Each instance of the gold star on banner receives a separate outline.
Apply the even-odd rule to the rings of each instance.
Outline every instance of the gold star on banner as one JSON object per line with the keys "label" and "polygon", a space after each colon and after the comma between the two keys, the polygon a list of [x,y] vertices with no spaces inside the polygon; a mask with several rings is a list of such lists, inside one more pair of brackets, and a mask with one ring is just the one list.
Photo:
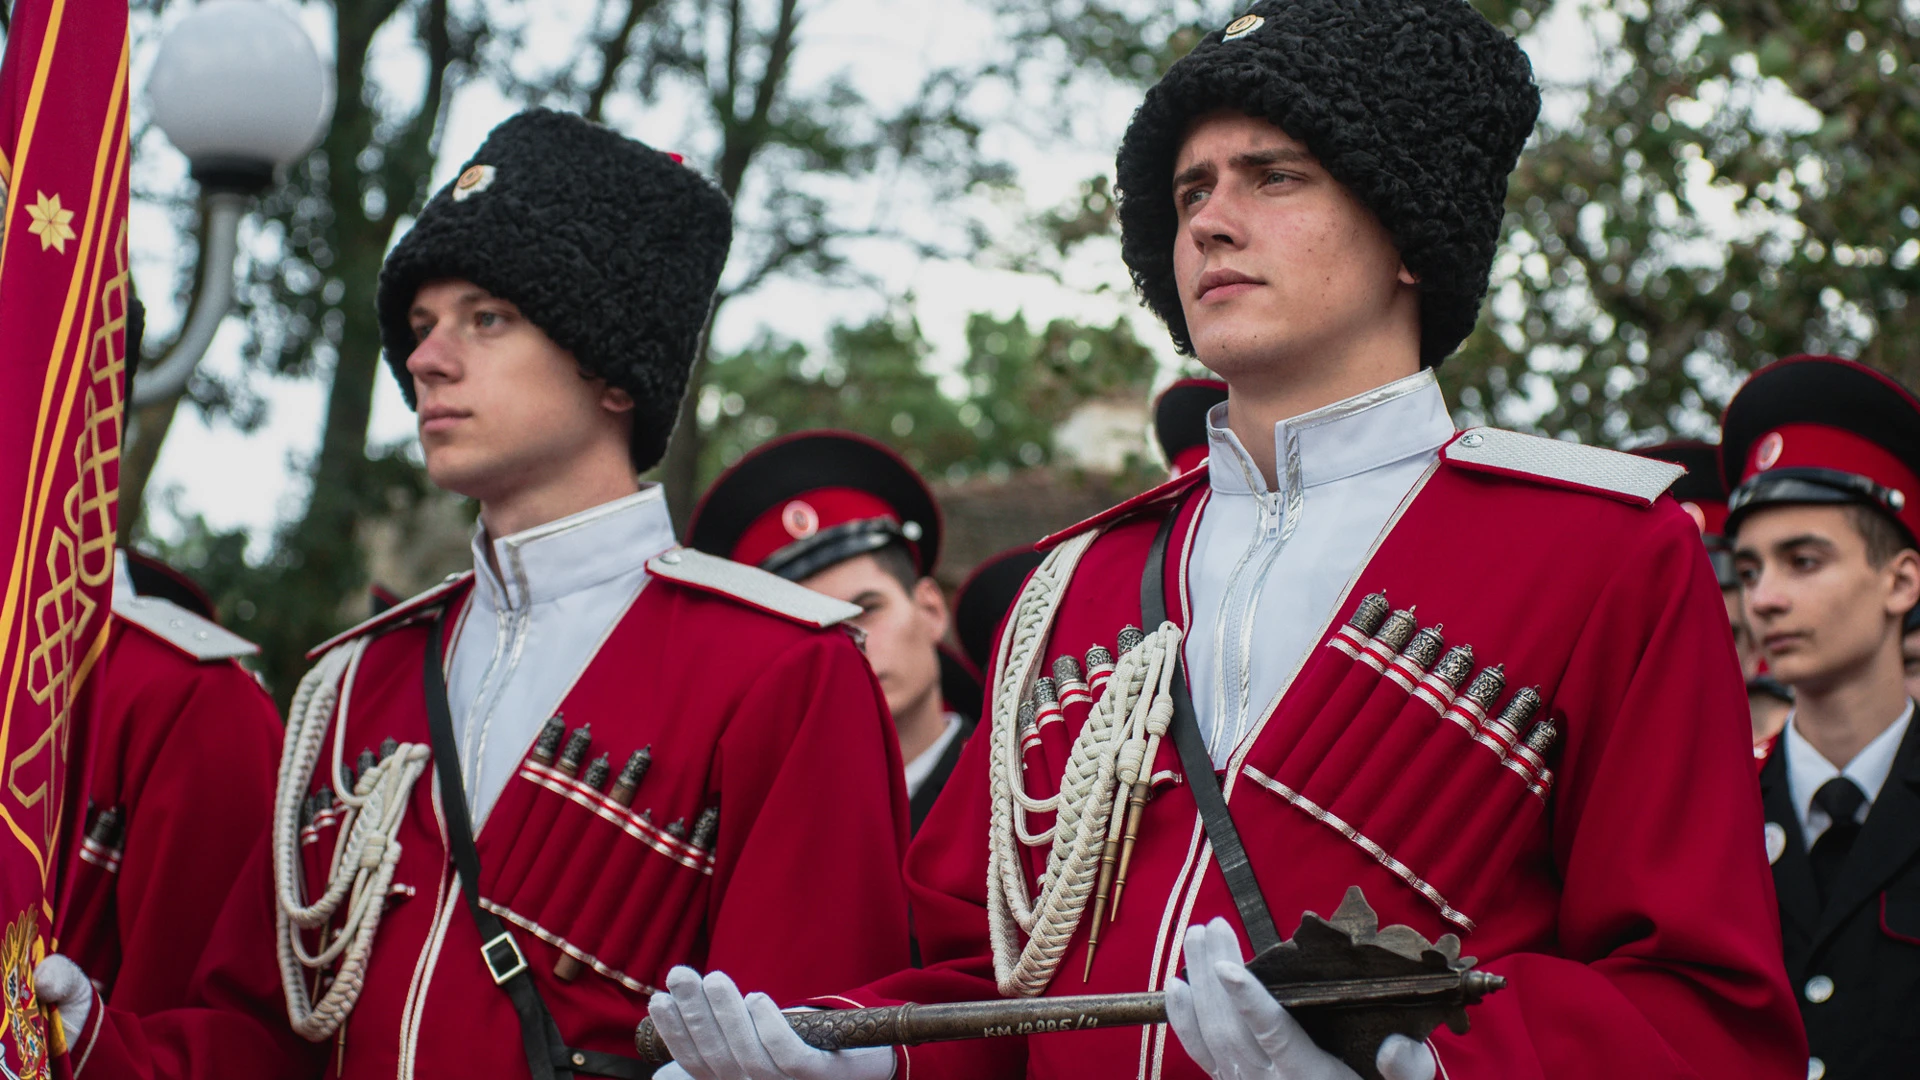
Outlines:
{"label": "gold star on banner", "polygon": [[36,203],[27,207],[27,212],[32,221],[27,231],[40,239],[43,251],[50,247],[63,255],[65,243],[77,237],[69,224],[74,215],[72,210],[62,209],[58,194],[50,196],[38,191]]}

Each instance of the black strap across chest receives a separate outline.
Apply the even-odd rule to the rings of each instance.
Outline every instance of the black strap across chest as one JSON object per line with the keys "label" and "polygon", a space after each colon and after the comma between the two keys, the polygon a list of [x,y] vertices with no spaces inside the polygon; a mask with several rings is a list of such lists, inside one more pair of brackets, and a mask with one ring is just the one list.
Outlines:
{"label": "black strap across chest", "polygon": [[533,1080],[568,1080],[582,1076],[607,1077],[617,1080],[645,1080],[653,1074],[653,1067],[634,1058],[567,1046],[540,994],[519,946],[500,918],[482,906],[478,890],[480,868],[460,766],[442,663],[446,611],[443,607],[431,623],[425,656],[423,678],[432,756],[439,783],[451,854],[466,903],[483,943],[481,950],[486,967],[511,1000],[519,1020],[525,1054]]}
{"label": "black strap across chest", "polygon": [[[1185,676],[1183,659],[1176,655],[1171,688],[1175,710],[1169,727],[1213,853],[1236,905],[1255,956],[1282,943],[1224,797],[1203,733],[1200,729]],[[1166,556],[1178,511],[1166,515],[1149,550],[1141,585],[1141,606],[1144,629],[1151,632],[1167,620],[1164,593]]]}

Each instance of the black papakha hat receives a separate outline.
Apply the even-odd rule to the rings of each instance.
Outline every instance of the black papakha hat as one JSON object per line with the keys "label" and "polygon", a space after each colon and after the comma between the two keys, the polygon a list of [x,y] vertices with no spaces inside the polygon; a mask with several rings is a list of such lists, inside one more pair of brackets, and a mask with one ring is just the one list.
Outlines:
{"label": "black papakha hat", "polygon": [[1421,289],[1421,361],[1433,367],[1454,351],[1476,323],[1500,234],[1507,181],[1538,114],[1540,99],[1525,52],[1463,0],[1263,0],[1223,29],[1209,34],[1149,91],[1125,134],[1116,162],[1123,257],[1146,304],[1165,322],[1180,353],[1193,353],[1171,260],[1178,219],[1170,190],[1175,161],[1191,122],[1210,111],[1230,108],[1268,121],[1308,147],[1325,169],[1378,217]]}
{"label": "black papakha hat", "polygon": [[413,227],[387,257],[379,281],[378,310],[385,356],[410,406],[416,398],[405,364],[415,345],[408,313],[419,287],[436,279],[464,279],[513,304],[558,345],[572,353],[584,372],[630,393],[636,404],[630,454],[636,471],[648,469],[661,458],[672,430],[731,239],[731,209],[719,188],[674,157],[571,113],[532,108],[497,125],[455,180],[429,199]]}

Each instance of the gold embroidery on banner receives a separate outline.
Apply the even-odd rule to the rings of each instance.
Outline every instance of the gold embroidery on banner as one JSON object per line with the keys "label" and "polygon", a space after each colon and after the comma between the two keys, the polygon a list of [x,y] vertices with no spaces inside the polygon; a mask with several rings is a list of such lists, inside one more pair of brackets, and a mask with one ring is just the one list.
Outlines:
{"label": "gold embroidery on banner", "polygon": [[[37,807],[48,794],[49,781],[45,777],[25,790],[20,785],[21,770],[57,744],[64,759],[75,678],[86,658],[74,656],[101,628],[105,612],[89,594],[110,582],[113,570],[120,442],[124,412],[125,326],[130,302],[126,222],[121,222],[113,243],[114,275],[100,285],[98,324],[87,345],[82,425],[73,443],[74,478],[59,500],[60,512],[48,530],[44,564],[48,586],[36,600],[32,620],[35,637],[28,654],[27,691],[35,704],[47,707],[51,720],[44,732],[7,764],[7,787],[23,808]],[[56,807],[47,806],[45,840],[53,845]]]}
{"label": "gold embroidery on banner", "polygon": [[30,221],[28,229],[29,234],[39,238],[42,252],[50,248],[61,254],[65,254],[65,246],[68,241],[76,239],[76,234],[70,224],[74,216],[74,211],[62,208],[58,193],[50,197],[43,191],[37,193],[36,201],[25,208]]}
{"label": "gold embroidery on banner", "polygon": [[[17,1072],[8,1069],[9,1075],[25,1080],[49,1077],[46,1021],[35,999],[32,975],[34,969],[45,956],[45,946],[38,933],[35,913],[28,909],[7,926],[0,942],[0,985],[4,991],[4,1015],[0,1017],[0,1040],[10,1034],[12,1046],[19,1059]],[[0,1069],[5,1067],[4,1056],[0,1056]]]}

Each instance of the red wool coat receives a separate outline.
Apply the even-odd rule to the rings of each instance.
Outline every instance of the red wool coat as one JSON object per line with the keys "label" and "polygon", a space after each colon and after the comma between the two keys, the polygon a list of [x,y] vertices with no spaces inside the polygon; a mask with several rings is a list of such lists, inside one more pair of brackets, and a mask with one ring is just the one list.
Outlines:
{"label": "red wool coat", "polygon": [[77,962],[112,1005],[142,1015],[186,1004],[191,974],[213,935],[216,918],[231,883],[268,830],[282,729],[275,705],[253,676],[232,659],[232,648],[201,646],[217,634],[223,647],[238,639],[163,600],[139,599],[142,612],[160,611],[171,637],[130,619],[120,603],[101,668],[90,682],[97,703],[89,736],[92,758],[84,803],[90,807],[71,846],[56,936],[57,949]]}
{"label": "red wool coat", "polygon": [[[653,763],[627,809],[595,790],[527,757],[479,827],[480,896],[508,924],[567,1045],[627,1055],[648,997],[675,963],[739,972],[749,983],[792,998],[873,978],[908,962],[907,904],[900,873],[908,818],[898,749],[883,697],[852,636],[842,627],[813,625],[709,585],[666,579],[655,572],[568,693],[560,709],[570,730],[591,724],[590,758],[606,753],[616,774],[632,752],[650,746]],[[260,846],[230,899],[196,986],[200,1007],[135,1019],[114,1009],[74,1042],[79,1074],[118,1077],[527,1077],[517,1016],[483,963],[478,934],[453,873],[432,768],[414,787],[398,841],[404,848],[367,968],[364,990],[337,1038],[316,1047],[290,1029],[276,953],[269,850]],[[372,637],[351,690],[344,745],[346,762],[386,739],[429,743],[421,675],[428,628],[420,613],[437,598],[463,602],[471,575],[389,612],[349,637]],[[322,812],[301,836],[308,902],[322,889],[339,817]],[[719,806],[718,831],[710,840],[671,828]],[[552,975],[563,947],[587,965],[570,983]]]}
{"label": "red wool coat", "polygon": [[[1510,986],[1472,1010],[1468,1035],[1438,1030],[1430,1041],[1449,1080],[1803,1077],[1806,1048],[1784,972],[1748,742],[1745,698],[1717,586],[1692,521],[1654,485],[1637,495],[1534,474],[1529,454],[1463,454],[1456,438],[1378,539],[1354,582],[1264,722],[1236,749],[1223,779],[1229,804],[1280,933],[1289,936],[1305,911],[1330,916],[1349,886],[1360,885],[1384,924],[1407,923],[1431,940],[1449,932]],[[1119,918],[1104,930],[1090,981],[1082,981],[1088,926],[1083,918],[1046,994],[1159,990],[1180,970],[1183,927],[1218,916],[1240,923],[1167,738],[1152,769],[1175,777],[1148,802]],[[908,855],[908,876],[925,970],[902,972],[821,1004],[953,1001],[997,997],[988,933],[989,731],[974,739]],[[1333,640],[1362,596],[1383,591],[1396,609],[1416,605],[1420,625],[1443,624],[1447,645],[1471,644],[1476,668],[1503,663],[1507,683],[1496,709],[1522,687],[1536,687],[1561,735],[1546,759],[1554,778],[1539,794],[1495,752]],[[1100,533],[1074,569],[1040,662],[1114,644],[1122,626],[1141,623],[1138,589],[1150,541],[1165,514],[1177,514],[1164,585],[1171,619],[1187,622],[1186,560],[1207,487],[1202,470],[1090,522]],[[1202,1077],[1164,1025],[903,1048],[899,1078]],[[1025,751],[1025,787],[1038,798],[1053,790],[1088,706],[1076,702]],[[1559,452],[1495,432],[1498,445],[1571,458],[1540,470],[1603,482],[1619,455],[1562,445]],[[1045,847],[1024,849],[1030,887],[1045,864]]]}

